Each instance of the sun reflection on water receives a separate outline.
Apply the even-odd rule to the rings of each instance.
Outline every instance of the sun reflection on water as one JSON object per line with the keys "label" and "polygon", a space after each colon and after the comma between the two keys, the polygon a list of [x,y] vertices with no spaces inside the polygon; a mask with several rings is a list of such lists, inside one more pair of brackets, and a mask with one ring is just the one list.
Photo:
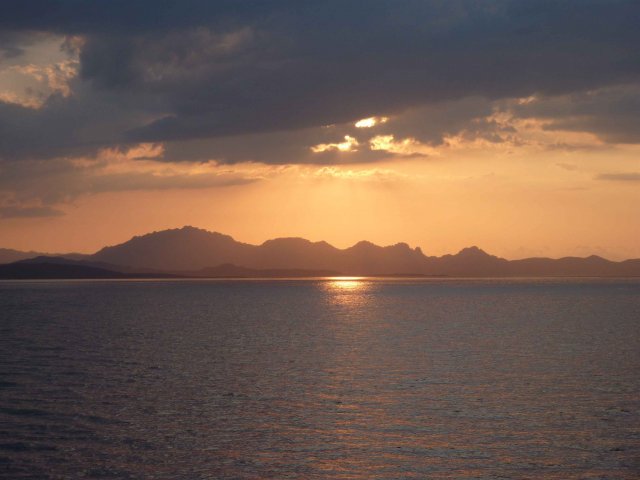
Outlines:
{"label": "sun reflection on water", "polygon": [[349,313],[352,315],[360,315],[364,313],[369,299],[370,290],[372,285],[370,281],[363,277],[350,276],[350,277],[345,276],[343,277],[327,277],[323,283],[323,288],[327,295],[328,301],[335,305],[340,305],[344,307],[349,307]]}
{"label": "sun reflection on water", "polygon": [[363,277],[330,277],[328,280],[328,288],[335,290],[360,290],[364,288],[365,284]]}

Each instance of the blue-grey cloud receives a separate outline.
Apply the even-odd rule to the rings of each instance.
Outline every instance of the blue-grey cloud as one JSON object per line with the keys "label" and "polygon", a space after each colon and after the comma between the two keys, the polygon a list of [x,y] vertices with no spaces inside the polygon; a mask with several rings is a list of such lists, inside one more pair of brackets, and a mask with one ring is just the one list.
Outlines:
{"label": "blue-grey cloud", "polygon": [[[308,130],[331,124],[344,124],[373,114],[403,117],[399,114],[475,98],[481,100],[465,104],[469,110],[454,112],[450,130],[460,129],[459,122],[475,122],[481,136],[491,129],[478,118],[478,109],[489,110],[491,101],[535,94],[542,98],[575,95],[612,86],[640,83],[640,3],[627,0],[495,1],[357,0],[315,2],[299,1],[132,1],[90,2],[78,0],[6,0],[0,20],[0,31],[14,35],[40,31],[82,36],[79,77],[74,81],[72,96],[51,98],[39,111],[0,104],[0,159],[38,158],[90,151],[106,146],[138,142],[184,142],[214,139],[211,156],[236,162],[239,157],[278,163],[308,161],[301,147],[296,152],[255,150],[238,155],[233,144],[263,133]],[[423,123],[398,120],[398,128],[435,144],[443,135],[443,127],[423,117]],[[558,128],[594,129],[613,142],[620,138],[606,132],[606,125],[559,117]],[[627,132],[637,117],[620,114],[615,117]],[[638,141],[633,134],[622,139]]]}
{"label": "blue-grey cloud", "polygon": [[545,128],[549,130],[561,130],[593,133],[606,142],[617,143],[640,143],[640,84],[628,84],[591,91],[538,99],[532,102],[516,106],[512,111],[518,116],[524,118],[536,118],[547,121]]}

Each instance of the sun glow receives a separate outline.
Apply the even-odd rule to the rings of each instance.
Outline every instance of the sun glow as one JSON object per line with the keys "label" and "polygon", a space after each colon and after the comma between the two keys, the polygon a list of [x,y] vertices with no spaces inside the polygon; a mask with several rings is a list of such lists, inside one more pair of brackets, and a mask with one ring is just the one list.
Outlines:
{"label": "sun glow", "polygon": [[388,121],[388,117],[369,117],[360,120],[355,123],[355,127],[360,128],[370,128],[376,125],[385,123]]}

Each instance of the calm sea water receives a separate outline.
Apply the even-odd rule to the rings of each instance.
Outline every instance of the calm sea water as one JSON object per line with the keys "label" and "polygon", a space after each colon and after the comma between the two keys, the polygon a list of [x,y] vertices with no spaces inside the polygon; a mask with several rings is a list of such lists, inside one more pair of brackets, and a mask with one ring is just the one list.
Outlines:
{"label": "calm sea water", "polygon": [[640,280],[489,280],[465,281],[310,280],[304,281],[184,281],[0,282],[0,478],[228,479],[297,478],[361,479],[394,478],[640,479]]}

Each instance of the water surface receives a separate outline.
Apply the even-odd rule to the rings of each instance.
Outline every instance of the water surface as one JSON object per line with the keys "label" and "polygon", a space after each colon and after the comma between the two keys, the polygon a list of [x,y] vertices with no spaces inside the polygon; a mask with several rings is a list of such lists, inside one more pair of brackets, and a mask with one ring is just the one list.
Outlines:
{"label": "water surface", "polygon": [[0,474],[4,478],[224,479],[295,478],[367,479],[398,478],[636,479],[640,477],[640,280],[328,280],[282,281],[70,281],[0,282]]}

